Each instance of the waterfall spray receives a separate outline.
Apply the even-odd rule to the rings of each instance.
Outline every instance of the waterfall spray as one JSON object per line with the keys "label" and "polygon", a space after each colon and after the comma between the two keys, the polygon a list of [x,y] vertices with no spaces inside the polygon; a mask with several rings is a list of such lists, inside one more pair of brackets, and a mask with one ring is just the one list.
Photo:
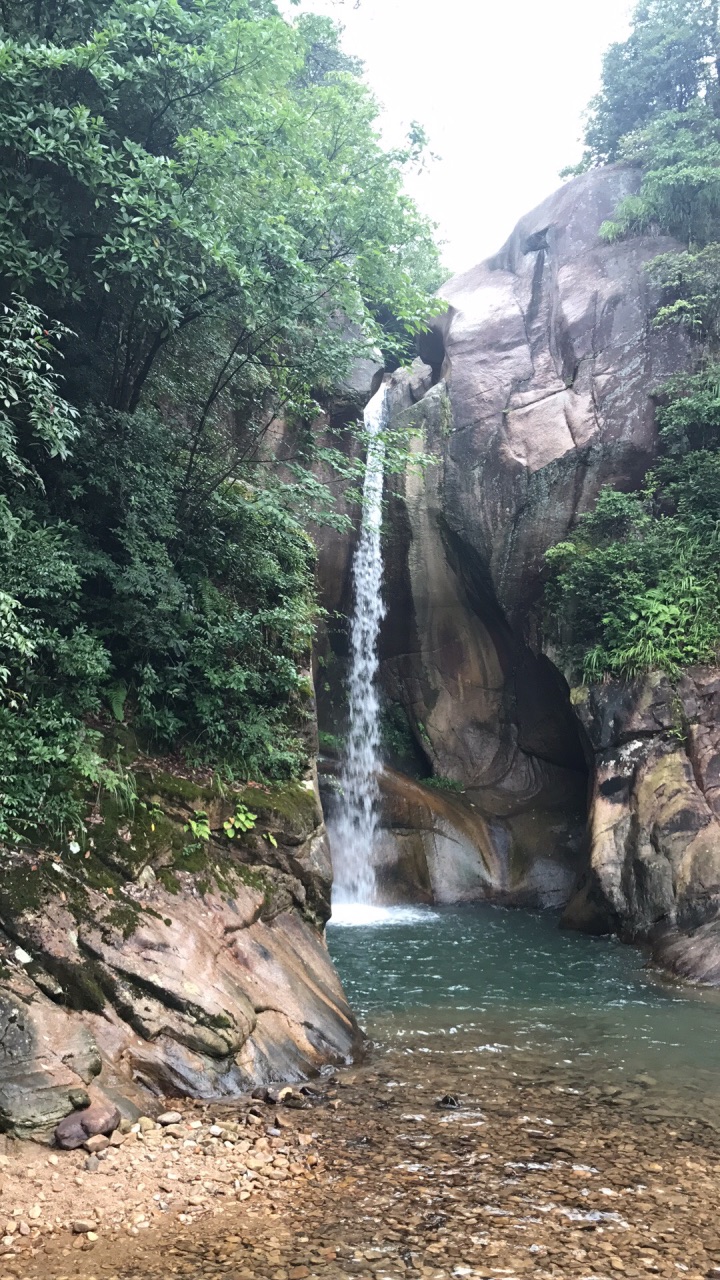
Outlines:
{"label": "waterfall spray", "polygon": [[373,850],[378,821],[380,750],[380,708],[377,684],[379,627],[385,612],[381,592],[383,570],[381,544],[383,473],[385,446],[380,434],[385,423],[387,387],[381,386],[365,408],[364,420],[369,439],[363,497],[363,515],[359,541],[353,562],[354,608],[351,624],[351,659],[348,683],[349,707],[349,729],[341,776],[342,793],[331,831],[334,873],[333,903],[371,904],[375,899],[376,885]]}

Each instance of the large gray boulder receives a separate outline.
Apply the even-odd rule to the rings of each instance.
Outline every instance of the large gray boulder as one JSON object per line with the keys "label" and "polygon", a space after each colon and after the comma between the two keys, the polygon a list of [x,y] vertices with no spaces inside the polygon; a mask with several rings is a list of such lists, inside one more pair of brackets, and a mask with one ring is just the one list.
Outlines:
{"label": "large gray boulder", "polygon": [[598,232],[623,197],[638,189],[639,172],[629,167],[596,169],[566,185],[523,219],[496,257],[449,281],[441,290],[450,307],[438,326],[445,352],[443,369],[452,408],[452,424],[444,454],[444,515],[452,532],[483,563],[505,618],[516,633],[533,639],[535,607],[541,593],[546,549],[566,536],[580,512],[590,509],[604,483],[632,488],[654,457],[656,438],[652,392],[667,376],[686,364],[687,352],[683,339],[652,327],[654,299],[644,268],[651,259],[675,246],[667,237],[647,236],[607,245]]}

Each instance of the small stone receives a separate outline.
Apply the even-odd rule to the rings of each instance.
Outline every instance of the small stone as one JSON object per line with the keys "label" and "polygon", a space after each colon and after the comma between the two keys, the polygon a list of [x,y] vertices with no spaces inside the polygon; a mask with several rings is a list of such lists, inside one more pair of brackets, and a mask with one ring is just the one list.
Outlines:
{"label": "small stone", "polygon": [[35,1204],[29,1209],[28,1213],[29,1219],[39,1219],[42,1214],[42,1210],[40,1204]]}
{"label": "small stone", "polygon": [[20,1220],[19,1225],[19,1234],[23,1236],[29,1236],[31,1231],[29,1224],[25,1220]]}
{"label": "small stone", "polygon": [[182,1123],[183,1117],[178,1111],[168,1111],[157,1117],[157,1123],[164,1127],[171,1125],[178,1125]]}
{"label": "small stone", "polygon": [[281,1101],[284,1106],[296,1109],[304,1109],[309,1105],[304,1095],[293,1089],[288,1090],[284,1090]]}
{"label": "small stone", "polygon": [[84,1163],[84,1169],[88,1172],[93,1173],[97,1172],[100,1167],[100,1162],[97,1156],[95,1154],[88,1156]]}
{"label": "small stone", "polygon": [[51,1154],[48,1158],[48,1162],[50,1165],[57,1166],[59,1162],[59,1158],[56,1154]]}
{"label": "small stone", "polygon": [[98,1234],[93,1230],[87,1232],[87,1239],[92,1242],[98,1240]]}
{"label": "small stone", "polygon": [[648,1089],[656,1087],[658,1082],[655,1078],[648,1074],[644,1073],[639,1073],[633,1077],[633,1082],[644,1088]]}
{"label": "small stone", "polygon": [[156,1126],[154,1121],[149,1116],[141,1116],[138,1121],[139,1131],[143,1133],[149,1132],[155,1129]]}
{"label": "small stone", "polygon": [[118,1130],[117,1130],[109,1137],[109,1144],[111,1148],[120,1148],[124,1143],[127,1136]]}
{"label": "small stone", "polygon": [[109,1139],[106,1135],[97,1134],[89,1138],[84,1144],[85,1149],[92,1155],[96,1155],[100,1152],[106,1150],[110,1144]]}
{"label": "small stone", "polygon": [[86,1234],[94,1229],[95,1223],[88,1220],[78,1219],[72,1221],[70,1225],[72,1233],[77,1235]]}

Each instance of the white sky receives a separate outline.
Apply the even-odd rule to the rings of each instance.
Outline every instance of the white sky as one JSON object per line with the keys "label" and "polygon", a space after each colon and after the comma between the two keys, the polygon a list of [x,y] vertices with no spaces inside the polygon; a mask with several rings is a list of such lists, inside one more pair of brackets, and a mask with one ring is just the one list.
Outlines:
{"label": "white sky", "polygon": [[[440,157],[427,172],[411,179],[407,186],[425,213],[438,223],[445,265],[454,272],[467,268],[499,249],[517,220],[560,185],[559,170],[580,158],[581,113],[599,86],[602,53],[609,43],[626,37],[633,0],[302,0],[300,9],[328,14],[345,25],[344,48],[365,60],[367,80],[384,108],[383,127],[390,142],[398,141],[415,119],[428,131],[432,150]],[[289,17],[298,11],[286,0],[281,6]]]}

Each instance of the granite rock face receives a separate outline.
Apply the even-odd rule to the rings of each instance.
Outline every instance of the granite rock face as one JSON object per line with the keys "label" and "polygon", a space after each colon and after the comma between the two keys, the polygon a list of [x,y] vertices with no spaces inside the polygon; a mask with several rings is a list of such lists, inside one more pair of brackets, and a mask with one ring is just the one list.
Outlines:
{"label": "granite rock face", "polygon": [[[383,680],[386,694],[406,712],[418,749],[434,772],[460,782],[482,828],[476,897],[492,896],[493,867],[507,860],[509,900],[521,902],[526,873],[554,855],[581,879],[574,894],[567,876],[560,882],[571,899],[565,919],[578,927],[658,940],[659,955],[675,939],[674,966],[680,973],[692,950],[708,968],[709,936],[695,937],[681,957],[677,931],[697,930],[716,915],[720,906],[718,790],[717,671],[690,672],[676,690],[658,677],[629,686],[603,685],[573,697],[543,634],[541,606],[547,549],[566,537],[606,484],[633,489],[654,460],[657,440],[652,392],[673,373],[691,366],[694,355],[683,336],[659,331],[652,324],[655,302],[644,268],[651,259],[675,246],[668,238],[649,236],[607,245],[598,230],[640,180],[637,170],[619,166],[589,173],[568,184],[521,221],[499,255],[442,286],[448,309],[424,340],[421,361],[392,379],[393,421],[419,429],[418,447],[438,460],[424,471],[411,471],[394,485],[386,590],[389,609],[383,636]],[[401,850],[395,835],[395,877],[420,858]],[[413,828],[425,843],[428,823],[417,811]],[[397,833],[392,803],[386,829]],[[442,874],[450,884],[454,870],[447,861]]]}
{"label": "granite rock face", "polygon": [[561,907],[565,903],[576,879],[574,850],[562,842],[567,830],[566,818],[556,818],[556,839],[548,838],[548,828],[539,823],[488,817],[464,794],[433,788],[388,769],[381,776],[382,816],[375,862],[380,896],[387,903],[460,904],[479,900],[534,909]]}
{"label": "granite rock face", "polygon": [[632,488],[654,457],[656,437],[651,391],[688,358],[683,339],[651,327],[654,299],[643,267],[654,257],[676,246],[671,240],[653,235],[606,245],[599,237],[599,229],[623,197],[636,189],[640,174],[629,167],[594,170],[566,185],[520,222],[498,256],[449,282],[441,290],[450,307],[437,328],[445,350],[443,368],[452,408],[452,427],[445,452],[444,513],[455,538],[483,564],[507,621],[516,633],[533,640],[534,609],[541,591],[546,549],[567,535],[578,514],[590,508],[604,483]]}
{"label": "granite rock face", "polygon": [[[232,843],[223,837],[223,821],[233,813],[236,796],[224,797],[174,775],[140,773],[142,803],[124,823],[111,811],[98,816],[87,852],[20,856],[4,872],[0,896],[0,1130],[48,1140],[58,1122],[77,1109],[115,1109],[134,1117],[161,1098],[233,1096],[261,1083],[308,1077],[326,1063],[348,1061],[360,1047],[360,1034],[328,955],[322,930],[328,912],[332,868],[314,780],[275,792],[258,788],[241,797],[258,817],[258,830]],[[197,810],[207,813],[212,837],[199,843],[187,827]]]}
{"label": "granite rock face", "polygon": [[593,754],[593,792],[590,814],[590,864],[564,916],[567,924],[596,932],[617,931],[629,937],[656,940],[659,952],[680,972],[692,970],[691,954],[707,966],[708,941],[670,947],[669,939],[677,930],[691,933],[720,910],[720,673],[714,669],[692,669],[675,685],[658,673],[627,684],[612,683],[578,690],[574,701]]}

